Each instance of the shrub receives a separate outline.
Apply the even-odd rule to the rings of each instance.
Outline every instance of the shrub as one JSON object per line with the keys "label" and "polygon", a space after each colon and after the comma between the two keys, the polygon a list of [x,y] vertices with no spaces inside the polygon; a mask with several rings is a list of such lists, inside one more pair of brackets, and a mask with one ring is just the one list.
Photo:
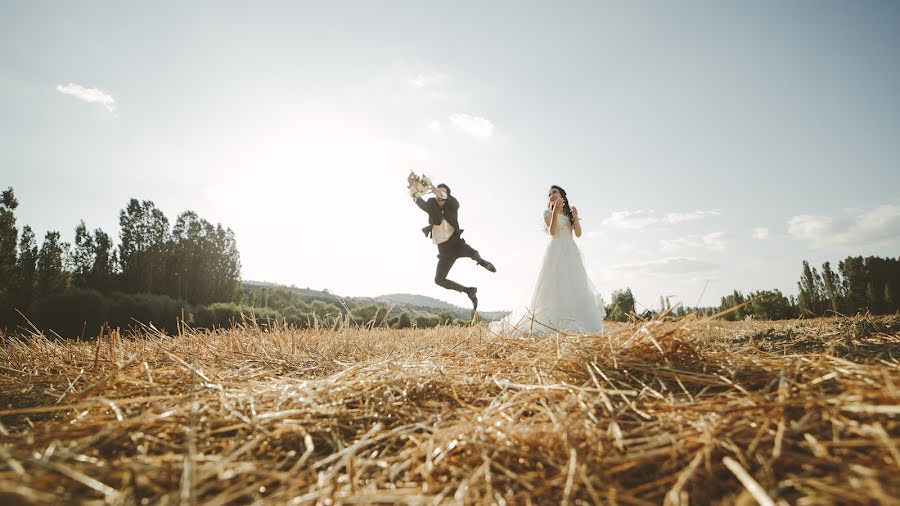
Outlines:
{"label": "shrub", "polygon": [[88,289],[71,289],[64,292],[53,294],[35,303],[32,322],[48,335],[51,330],[63,337],[93,336],[97,334],[101,325],[109,320],[110,306],[110,301],[97,291]]}

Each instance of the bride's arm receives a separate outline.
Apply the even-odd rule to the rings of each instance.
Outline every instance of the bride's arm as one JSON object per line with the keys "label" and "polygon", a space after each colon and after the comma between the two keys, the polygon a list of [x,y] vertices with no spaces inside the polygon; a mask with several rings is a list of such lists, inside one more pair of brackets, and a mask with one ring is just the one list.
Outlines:
{"label": "bride's arm", "polygon": [[578,214],[577,208],[572,207],[573,223],[574,233],[576,237],[581,237],[582,233],[582,229],[580,223],[580,218]]}
{"label": "bride's arm", "polygon": [[559,214],[554,207],[550,212],[551,216],[550,221],[548,228],[549,234],[554,237],[557,235],[558,225],[557,221]]}

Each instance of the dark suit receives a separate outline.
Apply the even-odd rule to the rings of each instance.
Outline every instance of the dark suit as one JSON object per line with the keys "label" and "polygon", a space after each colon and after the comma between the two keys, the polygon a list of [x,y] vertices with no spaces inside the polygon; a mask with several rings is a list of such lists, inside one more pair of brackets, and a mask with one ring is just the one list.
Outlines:
{"label": "dark suit", "polygon": [[448,240],[438,245],[438,263],[435,276],[435,283],[445,288],[461,292],[467,292],[471,289],[447,279],[447,275],[457,259],[465,257],[470,258],[481,264],[482,260],[478,252],[466,243],[461,237],[462,231],[459,226],[458,217],[459,202],[451,194],[443,206],[439,206],[435,197],[425,201],[420,198],[416,199],[416,204],[429,215],[429,225],[422,230],[430,238],[433,225],[438,225],[445,220],[454,228],[454,233]]}
{"label": "dark suit", "polygon": [[429,226],[422,230],[430,236],[431,225],[439,225],[443,220],[447,220],[450,225],[457,231],[462,232],[459,227],[458,220],[458,210],[460,206],[458,200],[454,196],[449,196],[443,207],[439,205],[436,198],[430,198],[427,202],[418,197],[415,202],[424,211],[429,215]]}

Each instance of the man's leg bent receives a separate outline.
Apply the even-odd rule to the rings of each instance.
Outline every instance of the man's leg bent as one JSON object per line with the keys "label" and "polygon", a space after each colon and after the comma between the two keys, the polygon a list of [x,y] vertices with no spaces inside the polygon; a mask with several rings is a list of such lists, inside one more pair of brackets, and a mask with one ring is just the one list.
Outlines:
{"label": "man's leg bent", "polygon": [[461,292],[468,292],[469,288],[463,286],[451,280],[447,280],[447,275],[458,257],[447,254],[443,256],[439,256],[435,277],[435,283],[444,288]]}
{"label": "man's leg bent", "polygon": [[459,256],[471,258],[476,261],[476,263],[491,272],[496,272],[496,268],[491,263],[486,260],[482,258],[479,252],[463,241],[459,251]]}
{"label": "man's leg bent", "polygon": [[469,245],[462,239],[458,251],[458,257],[464,257],[471,258],[477,262],[481,260],[481,257],[477,250],[476,250]]}

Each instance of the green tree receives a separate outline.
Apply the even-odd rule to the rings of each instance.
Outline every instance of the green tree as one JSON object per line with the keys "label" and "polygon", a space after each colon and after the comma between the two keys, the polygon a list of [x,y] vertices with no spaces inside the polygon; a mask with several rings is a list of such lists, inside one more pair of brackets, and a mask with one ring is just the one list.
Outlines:
{"label": "green tree", "polygon": [[843,280],[843,291],[845,299],[846,310],[851,313],[865,312],[867,308],[867,296],[868,274],[867,274],[863,257],[849,257],[839,263],[839,270]]}
{"label": "green tree", "polygon": [[842,314],[843,297],[841,281],[839,275],[832,270],[829,262],[825,261],[822,267],[822,277],[826,299],[826,304],[831,311],[835,314]]}
{"label": "green tree", "polygon": [[752,301],[748,307],[747,313],[752,314],[755,318],[769,320],[779,320],[792,318],[796,316],[796,310],[789,299],[782,294],[778,289],[769,291],[749,292],[747,299]]}
{"label": "green tree", "polygon": [[18,206],[18,202],[15,197],[13,189],[10,187],[0,194],[0,324],[11,321],[13,313],[11,307],[14,295],[14,284],[10,282],[16,278],[16,250],[18,238],[18,230],[16,226],[15,210]]}
{"label": "green tree", "polygon": [[404,312],[400,314],[397,322],[396,327],[400,329],[408,328],[412,326],[412,322],[408,313]]}
{"label": "green tree", "polygon": [[160,288],[168,284],[165,274],[166,252],[166,244],[169,233],[169,221],[152,201],[140,201],[131,199],[125,209],[120,211],[120,243],[118,252],[124,291],[134,293],[143,292],[147,293],[161,292]]}
{"label": "green tree", "polygon": [[438,316],[438,320],[440,325],[453,325],[456,320],[451,311],[445,309],[439,312],[437,316]]}
{"label": "green tree", "polygon": [[94,232],[93,237],[94,255],[88,280],[88,286],[105,294],[110,293],[115,287],[115,271],[116,257],[110,236],[98,228]]}
{"label": "green tree", "polygon": [[416,327],[419,328],[428,328],[433,327],[439,324],[439,318],[430,318],[423,316],[419,316],[415,319]]}
{"label": "green tree", "polygon": [[369,304],[352,310],[358,324],[368,324],[374,321],[377,326],[377,316],[381,312],[378,306],[373,304]]}
{"label": "green tree", "polygon": [[799,308],[801,313],[812,316],[819,316],[824,314],[824,305],[825,301],[824,290],[824,283],[815,268],[810,268],[809,263],[804,260],[801,279],[798,283],[799,293],[798,297],[799,301]]}
{"label": "green tree", "polygon": [[213,241],[214,251],[214,295],[217,300],[239,300],[241,288],[241,268],[240,257],[235,236],[231,228],[223,228],[221,224],[217,224]]}
{"label": "green tree", "polygon": [[38,255],[36,273],[36,294],[39,299],[64,290],[69,286],[68,274],[64,268],[64,259],[69,245],[60,242],[60,232],[51,231],[46,233],[45,238]]}
{"label": "green tree", "polygon": [[[206,282],[209,276],[208,271],[211,267],[207,261],[205,250],[206,237],[209,231],[209,224],[203,220],[194,212],[188,211],[177,216],[172,232],[172,260],[170,266],[173,275],[170,280],[174,286],[169,287],[169,292],[195,303],[208,303],[212,299],[209,295],[209,287]],[[269,307],[265,303],[260,307]]]}
{"label": "green tree", "polygon": [[900,261],[891,258],[867,257],[864,261],[865,269],[867,276],[867,307],[872,313],[879,314],[891,313],[897,310],[891,292],[900,285]]}
{"label": "green tree", "polygon": [[14,299],[14,306],[24,312],[29,310],[34,299],[38,253],[38,249],[35,236],[30,226],[25,225],[22,230],[22,234],[19,243],[18,257],[16,264],[17,277],[16,282],[16,287]]}
{"label": "green tree", "polygon": [[82,219],[75,230],[75,237],[74,244],[71,256],[72,270],[72,285],[76,287],[87,287],[95,259],[96,253],[96,249],[93,236],[87,229],[85,222]]}
{"label": "green tree", "polygon": [[[240,275],[240,260],[233,232],[219,225],[215,226],[200,217],[193,211],[187,211],[178,216],[172,230],[172,237],[170,267],[171,272],[169,292],[195,303],[205,304],[216,301],[239,301],[241,292]],[[296,294],[283,289],[279,289],[274,292],[284,299],[281,305],[271,307],[279,309],[295,302]],[[263,295],[263,307],[269,307],[268,294],[266,291]]]}
{"label": "green tree", "polygon": [[635,303],[633,295],[629,287],[624,290],[617,290],[612,292],[610,305],[606,309],[607,314],[606,319],[613,321],[627,321],[630,315],[635,314]]}
{"label": "green tree", "polygon": [[[719,311],[724,311],[744,303],[746,300],[743,294],[736,290],[731,294],[721,298],[721,301]],[[752,314],[744,307],[739,309],[738,309],[724,315],[723,318],[727,320],[737,320],[741,319],[745,316]]]}

